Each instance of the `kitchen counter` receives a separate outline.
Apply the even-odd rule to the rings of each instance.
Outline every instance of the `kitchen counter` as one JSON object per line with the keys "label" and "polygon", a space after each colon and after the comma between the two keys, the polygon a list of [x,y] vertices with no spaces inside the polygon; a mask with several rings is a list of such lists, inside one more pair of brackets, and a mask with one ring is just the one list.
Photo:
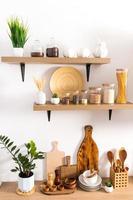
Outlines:
{"label": "kitchen counter", "polygon": [[114,190],[112,193],[105,193],[104,190],[102,190],[95,192],[86,192],[79,189],[72,194],[66,195],[52,195],[54,196],[46,195],[42,194],[39,190],[39,185],[42,183],[40,182],[36,182],[36,191],[33,195],[29,196],[20,196],[15,193],[17,186],[17,184],[13,182],[4,182],[0,188],[0,200],[21,200],[19,199],[28,200],[89,200],[87,199],[96,200],[133,200],[133,177],[130,177],[129,180],[129,184],[128,188]]}

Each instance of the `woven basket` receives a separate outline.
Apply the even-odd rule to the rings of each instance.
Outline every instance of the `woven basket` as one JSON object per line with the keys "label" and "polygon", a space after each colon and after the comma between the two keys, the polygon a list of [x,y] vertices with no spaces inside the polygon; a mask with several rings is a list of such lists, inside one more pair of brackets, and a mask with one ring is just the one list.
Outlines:
{"label": "woven basket", "polygon": [[124,188],[128,187],[128,172],[122,172],[118,173],[114,172],[114,171],[111,167],[110,169],[110,178],[112,182],[114,188]]}

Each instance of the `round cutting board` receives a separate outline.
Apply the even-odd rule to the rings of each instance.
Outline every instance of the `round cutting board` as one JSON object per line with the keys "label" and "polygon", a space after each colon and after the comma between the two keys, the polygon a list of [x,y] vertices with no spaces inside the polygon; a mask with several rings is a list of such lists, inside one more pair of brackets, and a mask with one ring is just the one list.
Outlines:
{"label": "round cutting board", "polygon": [[73,67],[62,67],[58,69],[52,74],[52,76],[50,80],[50,88],[52,92],[52,93],[56,93],[61,97],[67,93],[72,93],[78,90],[82,90],[84,86],[84,83],[82,74],[78,70]]}

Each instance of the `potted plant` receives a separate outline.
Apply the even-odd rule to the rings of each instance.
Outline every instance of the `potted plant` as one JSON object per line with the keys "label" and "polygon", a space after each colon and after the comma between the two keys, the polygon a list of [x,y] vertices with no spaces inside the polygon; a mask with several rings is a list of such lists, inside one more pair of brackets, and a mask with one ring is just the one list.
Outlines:
{"label": "potted plant", "polygon": [[41,105],[46,103],[46,94],[43,92],[44,88],[45,80],[43,79],[35,79],[34,77],[34,81],[36,86],[38,90],[36,97],[35,103],[38,104],[40,104]]}
{"label": "potted plant", "polygon": [[18,148],[14,143],[14,142],[10,140],[8,136],[6,136],[0,135],[0,143],[11,155],[16,165],[14,169],[10,170],[13,172],[19,172],[18,177],[18,189],[22,192],[27,192],[31,191],[34,187],[34,175],[32,171],[33,171],[36,165],[34,162],[35,160],[44,158],[44,153],[39,151],[38,152],[35,144],[34,141],[31,141],[27,143],[24,145],[25,149],[25,153],[22,153],[22,149]]}
{"label": "potted plant", "polygon": [[59,99],[58,94],[54,93],[51,99],[51,103],[54,104],[59,104],[60,102],[60,97]]}
{"label": "potted plant", "polygon": [[23,51],[24,46],[28,39],[28,26],[25,24],[24,24],[22,20],[21,20],[17,17],[12,17],[8,20],[7,24],[8,22],[9,31],[10,29],[9,36],[10,37],[14,50],[14,55],[17,56],[22,57],[23,55],[23,53],[24,49]]}
{"label": "potted plant", "polygon": [[105,191],[109,193],[113,191],[113,186],[111,181],[107,181],[105,184],[105,188],[104,186]]}

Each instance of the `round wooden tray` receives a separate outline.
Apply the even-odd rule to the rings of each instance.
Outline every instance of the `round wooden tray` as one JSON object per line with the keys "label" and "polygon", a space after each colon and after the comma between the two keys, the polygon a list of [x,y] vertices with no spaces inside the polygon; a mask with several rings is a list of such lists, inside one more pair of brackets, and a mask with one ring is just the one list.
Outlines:
{"label": "round wooden tray", "polygon": [[34,188],[30,191],[28,192],[24,192],[20,191],[17,187],[16,192],[17,194],[23,196],[27,196],[32,195],[35,191],[35,187],[32,187]]}
{"label": "round wooden tray", "polygon": [[81,91],[83,89],[84,85],[83,77],[81,73],[76,69],[73,67],[62,67],[58,69],[57,69],[53,74],[50,80],[50,88],[52,92],[52,93],[56,93],[61,97],[67,93],[72,93],[78,90],[79,91]]}

